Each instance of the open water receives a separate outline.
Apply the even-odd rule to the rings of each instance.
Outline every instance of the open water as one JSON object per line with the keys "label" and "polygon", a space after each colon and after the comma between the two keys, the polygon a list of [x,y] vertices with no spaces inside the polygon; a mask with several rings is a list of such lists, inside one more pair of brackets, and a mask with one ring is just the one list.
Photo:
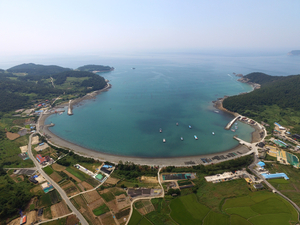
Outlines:
{"label": "open water", "polygon": [[[173,54],[148,57],[115,58],[105,59],[97,63],[115,67],[114,71],[100,74],[111,82],[112,88],[107,92],[102,93],[93,100],[84,101],[73,110],[74,115],[70,116],[65,113],[61,115],[52,115],[45,121],[55,123],[54,127],[50,128],[53,133],[69,141],[93,150],[111,154],[144,157],[174,157],[206,154],[225,151],[238,145],[237,141],[233,139],[234,134],[249,142],[254,129],[249,126],[239,122],[236,132],[228,131],[223,128],[233,117],[222,112],[216,113],[212,105],[212,101],[225,95],[234,95],[252,90],[251,86],[238,82],[238,77],[234,76],[232,72],[245,74],[258,71],[273,75],[282,75],[297,74],[300,70],[297,59],[286,56],[244,57],[228,57]],[[198,140],[194,140],[194,135],[198,136]],[[166,144],[161,141],[166,138]],[[163,132],[158,132],[161,127]],[[77,67],[83,65],[78,63]],[[179,139],[183,137],[183,142]],[[187,128],[191,125],[192,129]]]}

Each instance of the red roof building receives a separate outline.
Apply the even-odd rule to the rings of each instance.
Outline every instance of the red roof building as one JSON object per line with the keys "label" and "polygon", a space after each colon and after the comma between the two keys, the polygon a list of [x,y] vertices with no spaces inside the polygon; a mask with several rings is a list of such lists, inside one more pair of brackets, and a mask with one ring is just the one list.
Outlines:
{"label": "red roof building", "polygon": [[36,159],[37,159],[39,163],[43,163],[45,161],[45,157],[42,157],[39,153],[36,157]]}

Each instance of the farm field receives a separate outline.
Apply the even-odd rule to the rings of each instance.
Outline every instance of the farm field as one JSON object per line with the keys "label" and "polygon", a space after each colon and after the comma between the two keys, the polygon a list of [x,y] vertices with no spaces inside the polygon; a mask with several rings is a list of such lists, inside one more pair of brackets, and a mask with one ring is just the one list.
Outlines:
{"label": "farm field", "polygon": [[269,184],[270,183],[278,190],[293,201],[300,207],[300,187],[299,170],[293,167],[275,163],[266,163],[267,168],[270,172],[271,173],[282,172],[286,174],[289,178],[289,180],[279,179],[275,179],[269,180]]}
{"label": "farm field", "polygon": [[[297,213],[293,206],[284,199],[274,193],[264,190],[253,192],[248,189],[244,180],[236,180],[227,182],[215,184],[215,186],[203,184],[204,188],[198,190],[197,194],[186,194],[179,197],[162,199],[162,198],[151,200],[155,210],[148,213],[142,210],[144,206],[143,201],[136,202],[132,217],[129,224],[134,225],[141,224],[146,218],[145,224],[150,221],[153,224],[195,224],[212,225],[216,224],[221,225],[261,225],[265,224],[280,225],[294,225],[298,223]],[[236,186],[236,190],[229,193],[233,186]],[[213,201],[207,204],[209,195]],[[208,187],[212,188],[210,193]]]}

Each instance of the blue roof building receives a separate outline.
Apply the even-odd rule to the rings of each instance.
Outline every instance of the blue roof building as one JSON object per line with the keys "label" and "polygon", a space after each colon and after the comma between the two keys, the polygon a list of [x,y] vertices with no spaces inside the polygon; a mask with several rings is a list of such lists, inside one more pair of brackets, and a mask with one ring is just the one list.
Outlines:
{"label": "blue roof building", "polygon": [[289,179],[287,175],[284,173],[282,173],[270,174],[263,173],[260,175],[264,176],[265,179],[269,179],[284,178],[286,180],[288,180]]}
{"label": "blue roof building", "polygon": [[265,163],[261,161],[260,160],[257,164],[262,167],[266,166],[265,165]]}

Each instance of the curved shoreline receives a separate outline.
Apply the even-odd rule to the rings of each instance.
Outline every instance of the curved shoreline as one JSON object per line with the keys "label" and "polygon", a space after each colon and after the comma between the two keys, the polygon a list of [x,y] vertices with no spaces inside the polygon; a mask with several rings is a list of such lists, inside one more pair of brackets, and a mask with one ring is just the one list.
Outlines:
{"label": "curved shoreline", "polygon": [[[172,166],[189,166],[195,165],[202,164],[206,165],[212,163],[216,163],[239,157],[245,155],[252,153],[246,146],[239,144],[235,147],[228,150],[216,153],[209,154],[177,157],[141,157],[118,155],[100,152],[90,149],[81,146],[74,143],[68,141],[56,135],[50,131],[45,123],[46,118],[52,114],[42,114],[39,119],[39,130],[38,130],[40,134],[46,136],[49,143],[55,146],[64,148],[73,151],[79,155],[97,160],[109,161],[111,162],[118,163],[120,160],[124,162],[128,161],[137,164],[145,165]],[[111,86],[109,83],[105,88],[88,94],[81,98],[76,99],[72,101],[72,106],[81,102],[81,101],[90,99],[95,97],[95,96],[103,91],[107,91]],[[231,112],[223,107],[222,103],[224,98],[214,101],[214,107],[232,115],[236,115],[235,113]],[[254,142],[254,134],[259,134],[259,129],[252,126],[256,129],[252,134],[252,142]],[[224,156],[224,159],[211,159],[216,156]],[[204,163],[202,158],[212,160],[208,163]],[[234,157],[228,156],[228,153],[234,153],[237,155]],[[65,102],[64,104],[57,106],[57,108],[66,106]]]}

